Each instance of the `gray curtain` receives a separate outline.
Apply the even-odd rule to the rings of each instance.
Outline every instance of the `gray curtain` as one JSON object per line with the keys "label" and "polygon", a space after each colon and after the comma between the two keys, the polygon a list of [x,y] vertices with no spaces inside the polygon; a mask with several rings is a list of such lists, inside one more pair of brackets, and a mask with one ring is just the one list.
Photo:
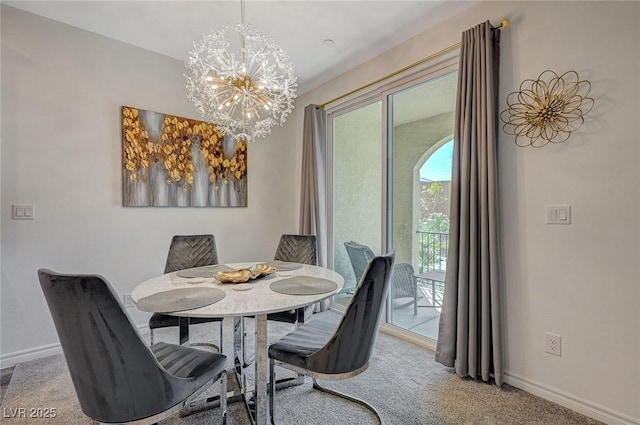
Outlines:
{"label": "gray curtain", "polygon": [[500,32],[487,21],[462,33],[454,137],[454,145],[450,213],[450,242],[447,260],[445,291],[439,326],[436,361],[455,369],[458,375],[489,381],[492,373],[497,385],[503,384],[502,355],[498,229],[497,156],[499,45]]}
{"label": "gray curtain", "polygon": [[[318,265],[326,267],[327,263],[327,238],[326,203],[326,179],[325,174],[326,142],[324,110],[316,105],[307,105],[304,111],[303,143],[302,162],[299,234],[315,234],[317,238],[317,253]],[[328,309],[329,301],[327,300],[316,307],[316,311]]]}

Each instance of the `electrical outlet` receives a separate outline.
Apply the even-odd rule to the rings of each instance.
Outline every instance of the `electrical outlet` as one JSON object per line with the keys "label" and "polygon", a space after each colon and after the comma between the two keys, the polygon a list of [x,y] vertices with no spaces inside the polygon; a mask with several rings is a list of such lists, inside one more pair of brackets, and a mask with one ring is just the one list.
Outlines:
{"label": "electrical outlet", "polygon": [[562,336],[549,333],[545,333],[545,352],[549,353],[554,355],[561,356],[562,348]]}
{"label": "electrical outlet", "polygon": [[124,305],[125,308],[129,308],[134,307],[134,304],[131,297],[131,293],[127,293],[123,295],[123,299]]}

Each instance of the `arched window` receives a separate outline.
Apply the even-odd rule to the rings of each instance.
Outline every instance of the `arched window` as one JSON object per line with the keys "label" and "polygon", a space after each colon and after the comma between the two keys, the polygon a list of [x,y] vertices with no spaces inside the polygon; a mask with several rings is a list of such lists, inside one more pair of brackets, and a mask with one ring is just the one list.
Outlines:
{"label": "arched window", "polygon": [[434,152],[427,157],[419,168],[419,185],[420,207],[418,217],[417,229],[419,231],[448,233],[449,225],[449,198],[451,183],[452,164],[453,154],[453,140],[449,140],[443,144]]}

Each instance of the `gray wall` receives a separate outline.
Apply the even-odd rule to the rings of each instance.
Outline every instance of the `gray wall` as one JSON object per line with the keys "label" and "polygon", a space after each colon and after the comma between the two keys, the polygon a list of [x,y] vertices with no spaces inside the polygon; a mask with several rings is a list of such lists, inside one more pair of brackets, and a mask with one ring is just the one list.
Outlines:
{"label": "gray wall", "polygon": [[[36,269],[43,267],[70,273],[99,273],[108,278],[120,294],[130,292],[136,284],[162,272],[170,240],[173,234],[214,233],[216,237],[221,262],[272,259],[281,233],[297,233],[297,183],[300,173],[296,167],[297,143],[293,136],[278,128],[270,138],[253,143],[248,148],[248,208],[122,208],[120,105],[124,105],[198,119],[195,109],[186,96],[183,63],[176,60],[26,13],[3,5],[1,14],[2,58],[1,270],[1,365],[47,353],[58,341],[37,280]],[[33,221],[11,221],[11,205],[18,203],[35,204],[37,218]],[[131,308],[136,324],[145,325],[148,316]]]}

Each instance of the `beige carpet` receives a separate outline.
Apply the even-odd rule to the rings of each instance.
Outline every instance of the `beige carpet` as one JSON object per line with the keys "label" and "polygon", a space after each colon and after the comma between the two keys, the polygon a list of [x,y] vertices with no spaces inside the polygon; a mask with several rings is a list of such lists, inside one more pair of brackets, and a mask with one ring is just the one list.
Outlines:
{"label": "beige carpet", "polygon": [[[387,425],[455,425],[470,424],[513,425],[593,425],[601,423],[507,385],[502,388],[468,379],[460,379],[448,369],[434,362],[434,353],[381,333],[369,369],[360,375],[349,380],[325,382],[326,386],[347,392],[370,402],[379,409]],[[63,356],[59,355],[16,365],[1,406],[4,413],[19,407],[32,408],[56,408],[56,419],[2,418],[2,424],[87,424],[87,418],[82,415]],[[356,405],[312,389],[310,379],[303,385],[278,391],[276,395],[276,420],[283,425],[308,424],[324,424],[341,425],[374,424],[375,420],[367,411]],[[218,424],[218,411],[214,409],[182,418],[177,416],[164,420],[161,425],[185,424],[189,425]],[[249,421],[241,403],[230,405],[229,425],[247,425]],[[196,341],[211,332],[207,325],[197,326],[192,339]],[[270,323],[271,339],[278,337],[277,332],[286,332],[287,326]]]}

